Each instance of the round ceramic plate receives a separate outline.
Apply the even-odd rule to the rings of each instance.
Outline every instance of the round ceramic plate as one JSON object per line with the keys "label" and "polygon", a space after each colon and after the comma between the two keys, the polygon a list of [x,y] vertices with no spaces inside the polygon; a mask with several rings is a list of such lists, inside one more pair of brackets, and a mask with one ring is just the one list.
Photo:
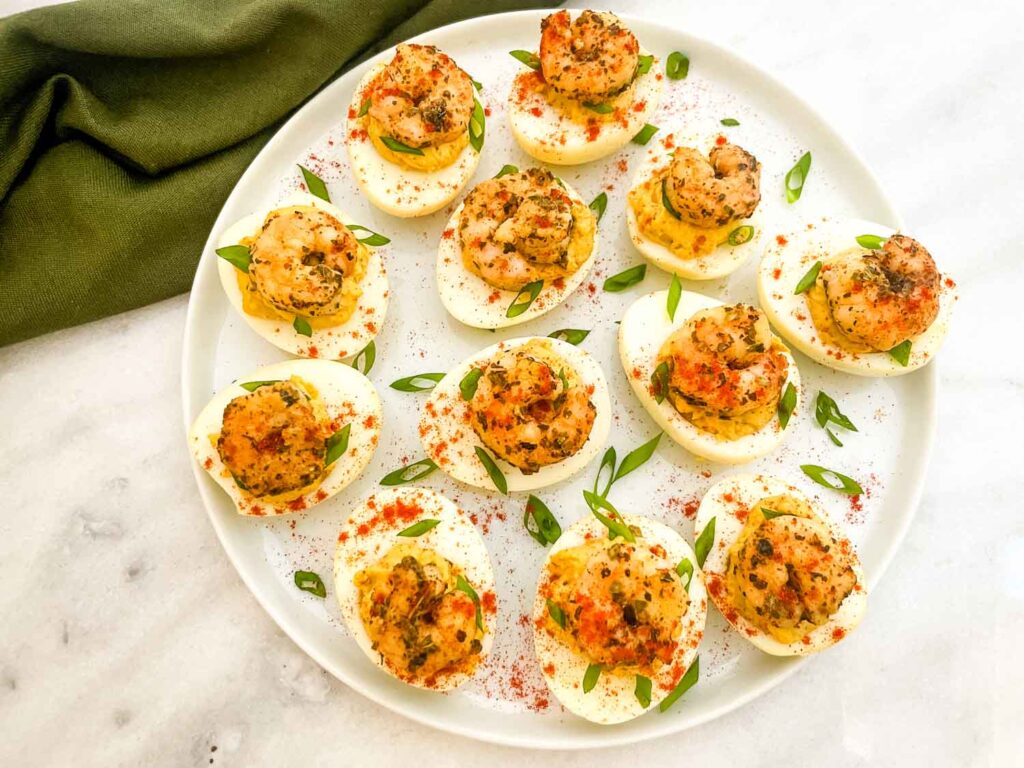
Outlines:
{"label": "round ceramic plate", "polygon": [[[620,457],[656,434],[657,428],[633,395],[618,362],[615,323],[637,296],[667,287],[669,276],[650,265],[644,282],[620,294],[602,291],[603,279],[645,260],[631,245],[623,215],[629,183],[647,148],[634,144],[586,167],[553,168],[588,200],[606,191],[609,205],[598,230],[599,254],[589,279],[555,311],[516,327],[493,332],[461,326],[445,312],[434,285],[436,249],[455,203],[428,217],[402,221],[375,210],[352,183],[344,142],[345,114],[356,84],[369,65],[388,56],[387,52],[336,80],[298,112],[270,141],[242,177],[220,213],[200,261],[188,311],[183,360],[184,419],[189,423],[215,391],[246,372],[287,357],[251,331],[230,305],[218,281],[215,245],[224,228],[252,211],[265,209],[302,187],[299,162],[324,178],[333,200],[359,223],[392,239],[381,249],[391,284],[391,304],[370,375],[384,402],[384,424],[380,447],[364,475],[332,500],[290,519],[258,520],[241,517],[210,477],[196,466],[200,494],[222,544],[249,588],[282,629],[318,663],[352,688],[395,711],[437,728],[493,742],[547,748],[577,748],[626,743],[676,732],[717,717],[767,691],[805,663],[829,664],[830,651],[806,662],[768,657],[748,646],[712,608],[701,652],[701,680],[671,709],[613,727],[595,726],[563,710],[547,689],[532,653],[529,617],[536,580],[546,552],[523,529],[524,494],[506,498],[465,488],[438,471],[423,482],[461,504],[477,524],[493,557],[500,607],[493,653],[474,682],[449,696],[413,689],[387,676],[367,660],[345,630],[329,581],[340,522],[386,473],[423,455],[417,432],[418,410],[425,396],[392,390],[389,382],[415,373],[444,371],[498,339],[575,328],[592,330],[582,345],[602,364],[610,386],[614,421],[611,440]],[[864,379],[830,371],[796,354],[806,392],[804,410],[793,418],[787,442],[772,455],[737,469],[698,461],[665,438],[649,463],[614,485],[609,498],[621,511],[652,516],[692,540],[693,516],[703,492],[718,479],[736,472],[763,471],[795,483],[847,525],[872,587],[877,584],[911,520],[920,494],[934,426],[935,365],[898,379]],[[691,62],[686,80],[665,82],[662,104],[652,122],[662,128],[652,143],[674,129],[690,134],[723,133],[762,160],[764,244],[832,217],[859,217],[898,228],[901,222],[871,174],[850,148],[803,101],[758,68],[719,46],[640,18],[627,21],[644,46],[664,60],[671,51],[685,51]],[[440,46],[483,85],[490,105],[483,156],[473,182],[492,176],[505,164],[530,165],[510,135],[505,106],[510,83],[521,66],[506,51],[537,46],[542,12],[526,12],[477,19],[433,31],[417,40]],[[593,483],[598,459],[572,479],[538,493],[565,526],[588,512],[580,491]],[[683,286],[725,300],[755,301],[756,254],[731,277]],[[840,435],[845,447],[834,447],[812,417],[817,391],[827,391],[860,430]],[[866,492],[856,500],[814,485],[798,468],[804,462],[828,466],[860,480]],[[813,152],[813,165],[799,202],[785,203],[783,175],[807,149]],[[328,586],[327,600],[296,590],[291,576],[298,569],[320,572]],[[722,127],[723,117],[740,121],[737,127]]]}

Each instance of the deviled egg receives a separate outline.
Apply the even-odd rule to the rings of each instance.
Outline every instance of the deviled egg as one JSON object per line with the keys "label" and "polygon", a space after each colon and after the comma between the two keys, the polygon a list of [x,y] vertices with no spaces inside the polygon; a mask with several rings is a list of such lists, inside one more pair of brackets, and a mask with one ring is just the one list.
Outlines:
{"label": "deviled egg", "polygon": [[197,416],[189,431],[189,443],[195,459],[230,497],[241,515],[268,516],[301,511],[332,497],[357,478],[368,464],[378,444],[383,410],[378,395],[368,379],[350,366],[327,360],[292,360],[260,368],[218,392]]}
{"label": "deviled egg", "polygon": [[867,606],[866,583],[857,553],[839,526],[800,491],[777,478],[761,475],[735,475],[716,484],[704,496],[695,519],[696,550],[708,553],[703,566],[710,599],[739,634],[764,652],[775,656],[806,655],[820,651],[846,637],[861,621]]}
{"label": "deviled egg", "polygon": [[478,183],[454,212],[441,238],[436,268],[438,290],[444,306],[454,318],[472,327],[499,328],[525,322],[551,310],[577,289],[589,272],[595,257],[596,216],[578,194],[545,169],[533,168],[512,172]]}
{"label": "deviled egg", "polygon": [[679,683],[695,659],[705,626],[707,601],[703,574],[689,545],[673,529],[645,517],[624,514],[620,523],[627,528],[631,539],[607,537],[609,532],[594,516],[580,519],[565,531],[551,549],[540,576],[533,608],[534,648],[546,682],[563,706],[577,715],[597,723],[610,724],[628,721],[657,706]]}
{"label": "deviled egg", "polygon": [[601,367],[588,353],[564,341],[543,337],[529,337],[499,342],[471,356],[455,367],[434,387],[423,408],[418,432],[428,457],[453,478],[473,486],[504,492],[533,490],[559,482],[581,470],[603,448],[610,429],[611,409],[607,385]]}
{"label": "deviled egg", "polygon": [[765,316],[756,308],[741,304],[727,305],[697,293],[681,291],[672,318],[668,290],[644,295],[628,308],[619,326],[619,348],[621,363],[632,388],[653,419],[679,444],[699,457],[728,464],[744,463],[771,452],[783,439],[786,421],[800,401],[800,381],[796,364],[785,345],[773,335]]}
{"label": "deviled egg", "polygon": [[627,144],[642,128],[657,108],[661,93],[661,82],[656,57],[643,51],[634,34],[612,13],[583,10],[573,21],[568,11],[562,10],[548,16],[542,21],[539,55],[520,50],[512,53],[531,69],[520,74],[513,81],[508,107],[512,133],[524,151],[538,160],[558,165],[577,165],[607,156]]}
{"label": "deviled egg", "polygon": [[382,259],[375,250],[367,247],[352,230],[353,221],[333,204],[311,194],[300,193],[284,204],[265,213],[252,213],[226,229],[218,241],[218,274],[230,303],[254,331],[280,349],[299,356],[340,359],[356,354],[377,335],[384,321],[388,305],[389,287]]}
{"label": "deviled egg", "polygon": [[344,620],[359,647],[373,663],[398,679],[417,687],[438,691],[452,690],[470,679],[492,646],[492,622],[496,607],[495,581],[490,558],[482,539],[467,515],[446,497],[428,489],[407,487],[381,490],[358,505],[345,522],[339,536],[334,565],[335,590]]}
{"label": "deviled egg", "polygon": [[406,218],[432,214],[454,199],[472,176],[478,164],[485,133],[485,106],[474,80],[448,56],[434,46],[411,44],[398,45],[390,62],[373,65],[356,88],[349,110],[346,142],[355,179],[372,204],[391,215]]}
{"label": "deviled egg", "polygon": [[780,237],[765,253],[758,272],[758,291],[761,303],[777,331],[796,348],[820,364],[850,374],[874,377],[904,375],[925,365],[936,355],[947,333],[957,295],[954,280],[940,273],[930,253],[921,243],[880,224],[859,220],[846,220],[814,225],[788,237]]}
{"label": "deviled egg", "polygon": [[656,266],[690,280],[705,280],[722,277],[734,271],[756,250],[762,227],[758,206],[760,201],[760,164],[752,154],[719,136],[697,140],[670,134],[661,140],[652,142],[644,154],[629,194],[626,215],[630,236],[637,249]]}

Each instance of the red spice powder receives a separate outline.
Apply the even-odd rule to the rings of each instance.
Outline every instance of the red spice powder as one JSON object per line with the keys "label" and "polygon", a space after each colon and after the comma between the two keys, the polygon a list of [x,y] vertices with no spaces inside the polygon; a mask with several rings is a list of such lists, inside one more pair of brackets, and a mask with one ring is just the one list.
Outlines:
{"label": "red spice powder", "polygon": [[779,268],[774,268],[772,274],[773,278],[777,280],[780,279],[781,275],[781,269]]}
{"label": "red spice powder", "polygon": [[716,139],[716,145],[721,146],[727,143],[727,140],[725,136],[719,135]]}
{"label": "red spice powder", "polygon": [[317,358],[319,355],[319,351],[317,347],[312,345],[307,348],[307,353],[309,357],[313,358]]}
{"label": "red spice powder", "polygon": [[454,228],[446,228],[442,234],[442,239],[452,239],[455,231]]}
{"label": "red spice powder", "polygon": [[376,416],[372,415],[367,416],[362,425],[367,429],[371,429],[375,426],[376,422]]}
{"label": "red spice powder", "polygon": [[341,544],[347,542],[349,535],[347,531],[343,531],[338,535],[338,540]]}
{"label": "red spice powder", "polygon": [[300,511],[305,509],[307,505],[304,497],[300,497],[293,500],[288,503],[289,510],[294,511]]}
{"label": "red spice powder", "polygon": [[587,140],[591,142],[595,141],[601,133],[601,126],[597,124],[589,124],[586,131],[587,135]]}
{"label": "red spice powder", "polygon": [[846,631],[841,627],[837,627],[832,631],[832,636],[833,640],[838,641],[845,637]]}
{"label": "red spice powder", "polygon": [[784,246],[788,244],[788,240],[782,235],[776,235],[776,241],[780,246]]}
{"label": "red spice powder", "polygon": [[327,493],[321,489],[317,491],[315,498],[319,502],[323,502],[327,497]]}
{"label": "red spice powder", "polygon": [[481,603],[482,607],[485,612],[493,614],[497,612],[497,602],[495,593],[492,591],[486,591],[481,598]]}
{"label": "red spice powder", "polygon": [[203,465],[206,470],[207,470],[211,469],[213,465],[213,461],[212,458],[208,458],[204,461]]}

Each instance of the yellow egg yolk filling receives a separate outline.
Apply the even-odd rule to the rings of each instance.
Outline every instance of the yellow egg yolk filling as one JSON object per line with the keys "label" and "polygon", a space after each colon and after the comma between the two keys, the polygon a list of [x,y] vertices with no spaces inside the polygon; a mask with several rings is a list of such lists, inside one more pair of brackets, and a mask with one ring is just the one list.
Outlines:
{"label": "yellow egg yolk filling", "polygon": [[461,569],[443,556],[414,542],[395,544],[379,561],[356,573],[354,580],[358,595],[359,614],[370,641],[385,663],[400,679],[427,681],[458,673],[471,674],[479,662],[486,629],[481,613],[471,596],[457,588]]}
{"label": "yellow egg yolk filling", "polygon": [[387,135],[382,124],[370,115],[363,116],[365,129],[376,151],[385,159],[395,164],[408,169],[423,172],[431,172],[440,170],[454,164],[469,143],[470,138],[468,129],[450,142],[417,148],[422,154],[395,151],[387,146],[382,137]]}

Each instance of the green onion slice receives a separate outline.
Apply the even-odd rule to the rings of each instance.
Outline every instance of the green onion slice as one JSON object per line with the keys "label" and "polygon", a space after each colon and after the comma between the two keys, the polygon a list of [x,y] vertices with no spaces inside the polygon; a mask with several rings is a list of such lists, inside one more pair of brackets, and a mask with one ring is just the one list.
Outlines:
{"label": "green onion slice", "polygon": [[694,550],[697,561],[698,567],[703,568],[704,564],[714,542],[716,522],[716,517],[712,517],[707,524],[695,543]]}
{"label": "green onion slice", "polygon": [[365,375],[368,375],[374,364],[376,356],[375,342],[371,340],[352,360],[351,366]]}
{"label": "green onion slice", "polygon": [[496,489],[503,495],[508,495],[507,482],[502,472],[488,452],[480,446],[475,446],[474,449],[478,458],[483,465]]}
{"label": "green onion slice", "polygon": [[421,156],[425,155],[421,149],[409,146],[389,136],[381,135],[380,138],[382,142],[389,149],[395,152]]}
{"label": "green onion slice", "polygon": [[538,56],[532,52],[519,49],[521,50],[516,50],[510,51],[510,55],[528,67],[535,70],[540,69],[540,60]]}
{"label": "green onion slice", "polygon": [[641,675],[636,675],[635,680],[635,688],[634,693],[637,700],[644,709],[650,706],[651,702],[652,683],[650,679]]}
{"label": "green onion slice", "polygon": [[816,419],[820,427],[825,428],[830,421],[846,429],[854,432],[858,431],[856,427],[849,418],[842,413],[834,399],[822,391],[819,391],[816,401]]}
{"label": "green onion slice", "polygon": [[[617,458],[616,451],[614,446],[610,446],[603,455],[593,486],[593,493],[602,497],[606,497],[614,481],[615,469]],[[603,489],[599,494],[598,489],[602,476],[607,468],[608,472],[608,479]]]}
{"label": "green onion slice", "polygon": [[582,102],[582,106],[587,109],[599,114],[610,114],[614,111],[614,107],[609,104],[596,102]]}
{"label": "green onion slice", "polygon": [[803,154],[797,162],[787,173],[785,177],[785,187],[787,202],[793,203],[800,199],[805,181],[811,166],[811,153],[808,151]]}
{"label": "green onion slice", "polygon": [[232,245],[216,249],[216,254],[242,272],[248,273],[251,260],[251,256],[249,248],[243,245]]}
{"label": "green onion slice", "polygon": [[777,412],[780,425],[783,430],[787,427],[797,402],[797,391],[792,382],[788,382],[786,387],[779,401]]}
{"label": "green onion slice", "polygon": [[815,465],[806,464],[800,466],[801,470],[816,483],[825,487],[847,495],[858,495],[863,493],[862,487],[853,479],[834,470]]}
{"label": "green onion slice", "polygon": [[478,629],[483,630],[483,626],[482,613],[479,596],[470,583],[460,574],[457,577],[455,589],[464,592],[472,599],[476,609],[476,622]]}
{"label": "green onion slice", "polygon": [[393,389],[404,392],[419,392],[432,390],[438,382],[442,380],[446,374],[438,372],[432,373],[423,373],[398,379],[392,382],[389,386]]}
{"label": "green onion slice", "polygon": [[[631,543],[635,543],[635,536],[630,528],[622,519],[620,514],[611,503],[604,498],[584,489],[583,494],[593,514],[609,531],[609,539],[620,537]],[[604,509],[611,514],[607,516],[601,513],[598,509]]]}
{"label": "green onion slice", "polygon": [[347,224],[346,228],[353,232],[362,231],[369,233],[369,235],[361,238],[357,236],[358,242],[370,246],[380,246],[385,245],[391,242],[389,238],[375,232],[364,226],[355,224]]}
{"label": "green onion slice", "polygon": [[562,608],[549,598],[547,598],[546,603],[549,615],[552,619],[560,628],[565,629],[566,625],[566,616]]}
{"label": "green onion slice", "polygon": [[668,56],[666,63],[666,73],[669,78],[673,80],[681,80],[687,77],[690,63],[689,59],[683,52],[675,51]]}
{"label": "green onion slice", "polygon": [[323,200],[330,202],[330,198],[325,184],[319,176],[300,164],[299,166],[306,185],[311,194]]}
{"label": "green onion slice", "polygon": [[830,439],[833,444],[839,447],[843,447],[843,444],[830,428],[826,427],[825,429],[826,433]]}
{"label": "green onion slice", "polygon": [[471,82],[475,89],[479,92],[483,91],[483,84],[477,81],[471,77]]}
{"label": "green onion slice", "polygon": [[640,55],[638,58],[638,62],[636,74],[641,75],[647,74],[651,70],[654,60],[654,55]]}
{"label": "green onion slice", "polygon": [[474,96],[474,108],[470,120],[468,128],[470,139],[470,143],[477,152],[481,152],[484,144],[486,119],[484,109],[478,100]]}
{"label": "green onion slice", "polygon": [[282,380],[259,380],[261,381],[256,381],[241,383],[240,386],[250,392],[252,392],[261,387],[277,383],[278,383]]}
{"label": "green onion slice", "polygon": [[459,385],[461,394],[463,400],[468,401],[472,399],[475,395],[479,379],[483,373],[483,369],[477,368],[473,368],[464,376]]}
{"label": "green onion slice", "polygon": [[528,498],[524,513],[524,526],[532,537],[544,546],[555,543],[561,536],[562,530],[557,520],[546,504],[537,497],[531,494]]}
{"label": "green onion slice", "polygon": [[761,507],[760,510],[762,513],[765,520],[770,520],[780,516],[792,515],[792,513],[784,512],[779,511],[764,507]]}
{"label": "green onion slice", "polygon": [[657,404],[661,404],[665,399],[669,390],[669,367],[667,361],[661,361],[652,373],[650,381],[651,381],[652,393]]}
{"label": "green onion slice", "polygon": [[506,317],[511,318],[517,317],[525,312],[532,304],[536,299],[543,288],[544,284],[544,280],[537,280],[527,284],[521,288],[517,295],[506,311]]}
{"label": "green onion slice", "polygon": [[693,577],[694,569],[693,563],[687,558],[683,558],[676,567],[676,571],[680,578],[686,577],[685,588],[688,590]]}
{"label": "green onion slice", "polygon": [[557,330],[548,335],[551,338],[562,340],[574,345],[578,345],[587,338],[591,330],[565,328]]}
{"label": "green onion slice", "polygon": [[856,242],[863,247],[872,250],[878,250],[884,245],[888,238],[869,234],[856,236]]}
{"label": "green onion slice", "polygon": [[429,458],[425,458],[416,462],[409,464],[391,472],[381,479],[380,484],[384,486],[397,486],[421,480],[437,470],[437,464]]}
{"label": "green onion slice", "polygon": [[674,321],[674,317],[681,297],[682,287],[681,282],[678,275],[673,274],[668,292],[667,301],[667,310],[670,320]]}
{"label": "green onion slice", "polygon": [[750,225],[743,225],[734,229],[729,233],[727,241],[729,245],[736,246],[744,244],[752,240],[755,233],[754,227]]}
{"label": "green onion slice", "polygon": [[299,316],[295,316],[292,324],[295,331],[299,334],[308,337],[312,337],[312,328],[308,320]]}
{"label": "green onion slice", "polygon": [[658,446],[660,440],[664,433],[660,431],[656,436],[632,451],[624,458],[615,473],[613,482],[617,481],[641,466],[649,460]]}
{"label": "green onion slice", "polygon": [[342,456],[347,451],[351,429],[351,422],[337,431],[326,440],[325,466],[329,466]]}
{"label": "green onion slice", "polygon": [[317,573],[309,571],[296,571],[293,578],[296,587],[303,591],[310,593],[321,598],[326,598],[326,589],[323,580]]}
{"label": "green onion slice", "polygon": [[595,664],[589,664],[583,677],[582,688],[585,694],[590,692],[596,686],[602,670],[602,666]]}
{"label": "green onion slice", "polygon": [[699,656],[694,658],[694,661],[672,691],[659,705],[659,711],[663,713],[666,711],[691,688],[696,684],[699,678]]}
{"label": "green onion slice", "polygon": [[739,121],[733,118],[727,118],[720,120],[720,124],[724,126],[733,127],[740,125]]}
{"label": "green onion slice", "polygon": [[631,142],[641,145],[646,145],[654,135],[658,132],[659,128],[651,124],[647,123],[643,127],[633,138]]}
{"label": "green onion slice", "polygon": [[906,340],[888,351],[891,356],[904,367],[908,365],[910,356],[912,349],[912,343],[910,340]]}
{"label": "green onion slice", "polygon": [[640,282],[645,278],[646,272],[646,264],[639,264],[610,277],[605,280],[603,286],[603,290],[609,292],[620,292],[627,289]]}
{"label": "green onion slice", "polygon": [[681,220],[681,216],[677,210],[673,206],[667,194],[667,178],[663,178],[661,186],[662,192],[662,204],[672,217],[678,220]]}
{"label": "green onion slice", "polygon": [[606,192],[600,192],[589,205],[590,210],[594,212],[598,224],[601,220],[606,210],[608,200]]}
{"label": "green onion slice", "polygon": [[438,525],[441,521],[437,519],[422,519],[398,533],[397,536],[412,538],[421,536]]}
{"label": "green onion slice", "polygon": [[510,164],[505,164],[499,171],[494,178],[500,178],[506,175],[519,173],[519,169],[517,166]]}
{"label": "green onion slice", "polygon": [[356,117],[362,117],[366,115],[372,105],[372,99],[368,97],[362,102],[359,110]]}
{"label": "green onion slice", "polygon": [[804,293],[814,284],[823,265],[822,261],[817,261],[799,281],[794,291],[794,295],[798,295]]}

